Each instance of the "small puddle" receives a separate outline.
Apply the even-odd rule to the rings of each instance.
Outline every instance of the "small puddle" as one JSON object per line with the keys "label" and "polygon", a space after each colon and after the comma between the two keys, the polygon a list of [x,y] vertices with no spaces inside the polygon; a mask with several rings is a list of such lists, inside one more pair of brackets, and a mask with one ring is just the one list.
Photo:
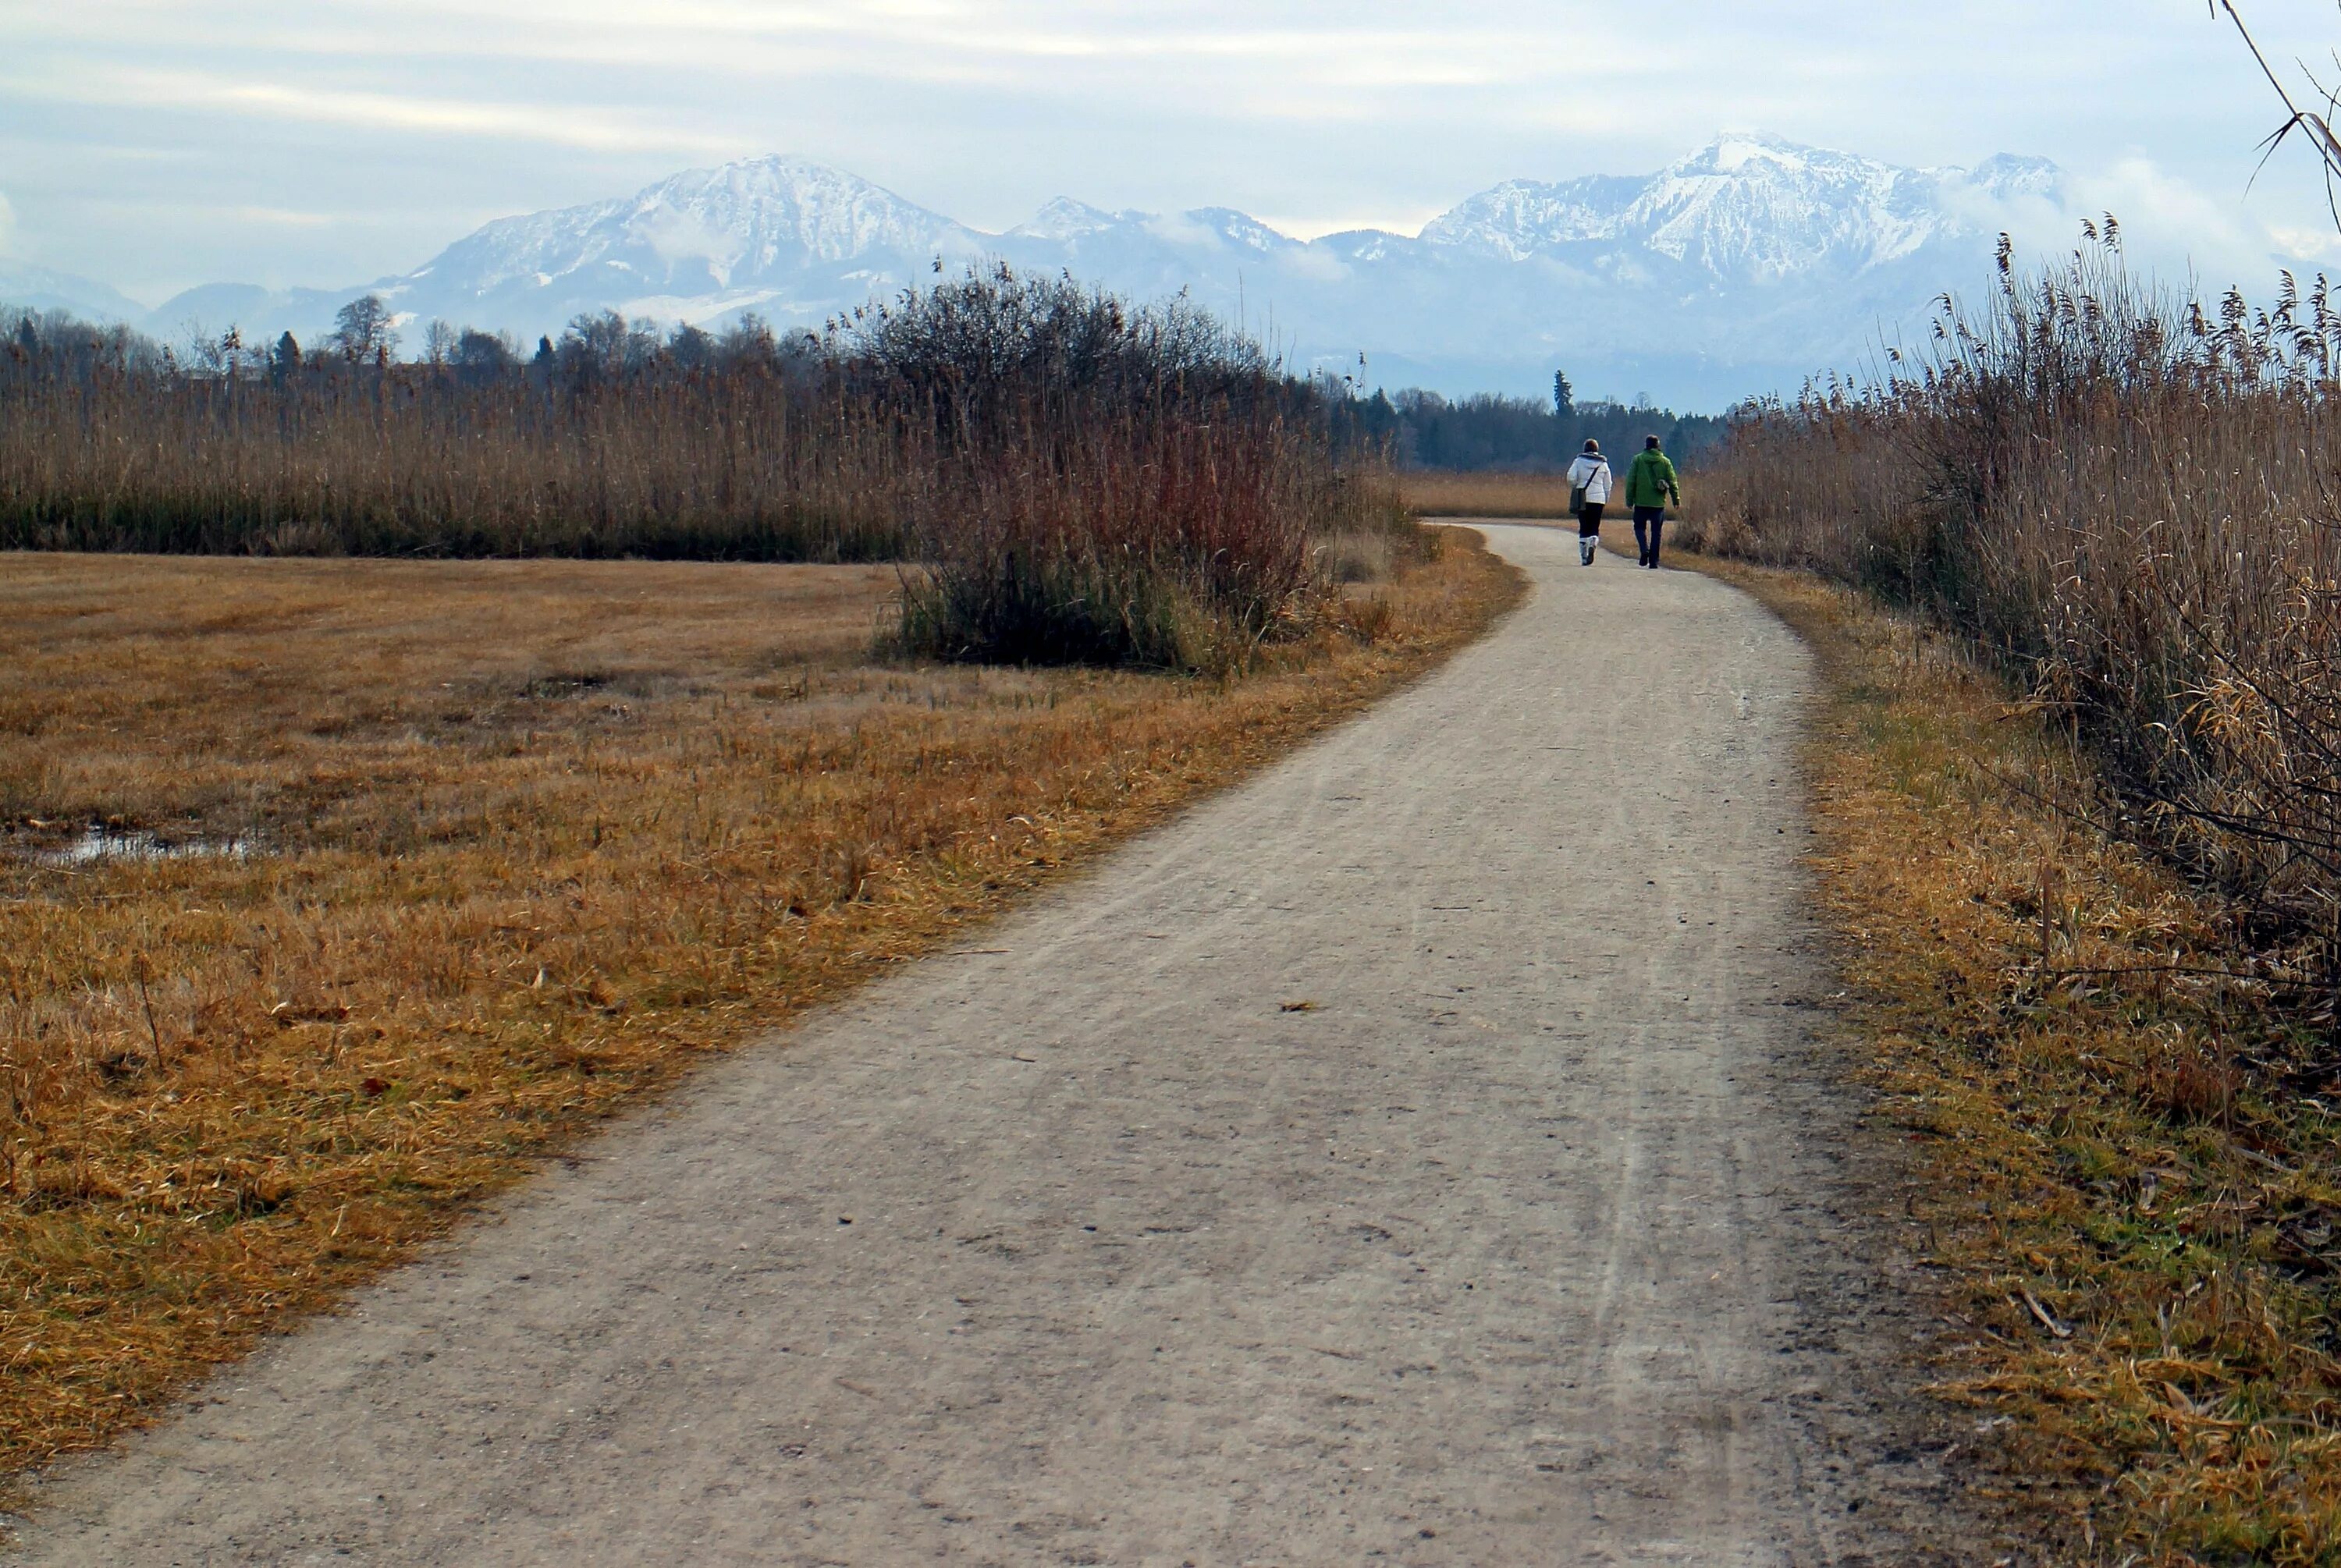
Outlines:
{"label": "small puddle", "polygon": [[109,829],[94,823],[76,839],[59,848],[23,850],[25,858],[38,865],[68,868],[114,863],[204,858],[244,858],[254,851],[248,840],[242,839],[168,840],[145,830]]}

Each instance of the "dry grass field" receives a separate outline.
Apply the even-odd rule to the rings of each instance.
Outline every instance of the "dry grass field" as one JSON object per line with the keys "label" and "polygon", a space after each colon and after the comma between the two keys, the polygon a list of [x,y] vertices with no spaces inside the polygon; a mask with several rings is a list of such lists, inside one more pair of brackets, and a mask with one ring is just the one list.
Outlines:
{"label": "dry grass field", "polygon": [[1813,643],[1831,678],[1811,745],[1821,893],[1855,996],[1848,1019],[1873,1054],[1882,1113],[1913,1147],[1912,1246],[1943,1283],[1951,1336],[1938,1393],[1973,1410],[1984,1477],[2026,1534],[2047,1532],[2052,1562],[2097,1564],[2319,1563],[2341,1560],[2341,1326],[2332,1308],[2341,1260],[2341,1092],[2328,1046],[2235,957],[2224,908],[2091,824],[2107,794],[2048,710],[2018,701],[1943,639],[1809,576],[1726,564],[1708,568],[1752,589]]}
{"label": "dry grass field", "polygon": [[887,568],[532,561],[421,562],[5,554],[0,563],[0,1176],[1,1467],[15,1469],[105,1437],[201,1373],[398,1258],[623,1103],[888,965],[949,941],[1068,863],[1246,770],[1466,641],[1518,595],[1517,579],[1465,536],[1441,531],[1430,559],[1350,597],[1354,624],[1277,648],[1254,672],[1228,679],[875,663],[869,654],[896,580]]}
{"label": "dry grass field", "polygon": [[1560,518],[1569,516],[1569,486],[1563,474],[1546,475],[1484,472],[1414,472],[1400,474],[1400,488],[1407,504],[1420,515],[1429,517]]}

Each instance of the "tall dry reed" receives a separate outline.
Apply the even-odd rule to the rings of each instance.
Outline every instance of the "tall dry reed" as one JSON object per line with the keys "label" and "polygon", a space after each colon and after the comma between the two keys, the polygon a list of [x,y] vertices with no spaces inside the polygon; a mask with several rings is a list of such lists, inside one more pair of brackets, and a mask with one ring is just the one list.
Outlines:
{"label": "tall dry reed", "polygon": [[2098,750],[2126,796],[2117,829],[2147,836],[2239,898],[2246,943],[2306,940],[2320,954],[2323,983],[2341,974],[2341,307],[2321,278],[2305,293],[2288,273],[2273,310],[2256,311],[2233,292],[2211,310],[2144,284],[2122,263],[2117,226],[2109,219],[2069,264],[2027,278],[2002,259],[2003,288],[1980,318],[1947,303],[1931,352],[1894,362],[1874,386],[1817,385],[1796,402],[1746,411],[1699,487],[1707,507],[1693,541],[1725,553],[1815,570],[1939,617],[2017,670]]}
{"label": "tall dry reed", "polygon": [[716,340],[688,326],[663,339],[613,314],[581,319],[528,364],[484,334],[433,332],[456,355],[403,364],[379,348],[307,356],[289,339],[251,354],[233,336],[184,362],[125,334],[26,319],[0,362],[0,548],[220,553],[622,557],[905,561],[899,646],[934,658],[1018,662],[1075,660],[1221,670],[1333,604],[1337,580],[1413,539],[1379,448],[1360,443],[1315,385],[1286,375],[1260,347],[1180,301],[1141,311],[1066,279],[1027,280],[1003,268],[946,280],[785,343],[753,326]]}
{"label": "tall dry reed", "polygon": [[441,365],[334,362],[206,376],[114,358],[78,363],[16,343],[0,365],[0,548],[223,553],[734,558],[817,561],[886,559],[901,549],[896,498],[919,454],[875,412],[823,379],[796,380],[758,362],[605,377],[518,369],[482,381]]}

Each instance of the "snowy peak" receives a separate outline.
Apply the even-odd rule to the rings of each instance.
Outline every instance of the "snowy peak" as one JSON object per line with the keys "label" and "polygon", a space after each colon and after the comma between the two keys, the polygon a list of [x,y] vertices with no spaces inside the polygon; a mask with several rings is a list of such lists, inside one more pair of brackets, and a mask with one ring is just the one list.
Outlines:
{"label": "snowy peak", "polygon": [[1629,210],[1629,227],[1642,233],[1649,248],[1727,279],[1768,282],[1814,270],[1833,262],[1858,268],[1908,255],[1932,236],[1943,214],[1933,196],[1938,176],[1859,156],[1807,148],[1761,135],[1729,135],[1656,175]]}
{"label": "snowy peak", "polygon": [[1143,217],[1139,214],[1118,215],[1069,197],[1060,197],[1046,204],[1031,219],[1007,232],[1009,237],[1063,243],[1121,228]]}
{"label": "snowy peak", "polygon": [[1425,226],[1420,237],[1426,242],[1459,247],[1480,254],[1515,261],[1578,242],[1616,238],[1625,209],[1647,183],[1629,177],[1589,176],[1558,184],[1521,180],[1509,181],[1469,199]]}
{"label": "snowy peak", "polygon": [[600,279],[609,286],[663,293],[727,291],[817,268],[852,264],[876,254],[896,263],[981,254],[984,237],[857,176],[797,157],[776,155],[682,173],[623,198],[493,222],[443,253],[412,277],[437,276],[483,297],[511,286],[544,288],[564,280]]}
{"label": "snowy peak", "polygon": [[1828,171],[1851,167],[1864,170],[1887,166],[1858,156],[1803,145],[1763,131],[1727,132],[1703,148],[1683,157],[1661,173],[1661,177],[1736,174],[1754,168],[1757,172],[1792,176],[1817,169]]}
{"label": "snowy peak", "polygon": [[2062,175],[2042,159],[1997,157],[1973,170],[1904,168],[1858,155],[1810,147],[1762,133],[1731,133],[1644,179],[1596,177],[1555,184],[1514,180],[1476,195],[1424,227],[1422,240],[1515,263],[1541,255],[1581,264],[1589,249],[1626,248],[1690,269],[1712,284],[1779,282],[1788,278],[1880,266],[1911,256],[1934,242],[1960,240],[1974,232],[1953,193],[1971,189],[1992,200],[2055,194]]}
{"label": "snowy peak", "polygon": [[[812,328],[965,263],[999,259],[1034,274],[1065,273],[1139,302],[1184,293],[1229,321],[1266,323],[1297,362],[1350,365],[1367,349],[1380,374],[1441,388],[1539,392],[1560,363],[1589,395],[1647,390],[1712,409],[1749,392],[1791,386],[1818,363],[1858,359],[1878,333],[1920,323],[1938,293],[1990,284],[1992,238],[2001,228],[2062,221],[2062,174],[2045,160],[1997,156],[1968,169],[1912,169],[1755,132],[1733,132],[1648,175],[1507,181],[1469,197],[1411,236],[1365,229],[1299,241],[1234,208],[1117,213],[1062,196],[1004,233],[980,233],[855,175],[796,156],[762,157],[684,172],[619,198],[489,223],[413,272],[371,284],[413,323],[437,319],[523,334],[558,333],[575,315],[615,309],[634,319],[719,325],[752,312],[777,326]],[[358,289],[272,292],[222,285],[191,292],[144,317],[175,342],[194,324],[312,339]],[[37,301],[68,290],[18,270],[13,292]]]}
{"label": "snowy peak", "polygon": [[[2053,197],[2061,191],[2063,172],[2052,162],[2044,158],[1999,154],[1987,159],[1965,173],[1967,184],[1990,195],[2003,199],[2021,197]],[[1946,171],[1955,175],[1958,171]]]}
{"label": "snowy peak", "polygon": [[703,255],[761,271],[784,260],[837,264],[876,252],[970,251],[978,247],[974,233],[855,175],[795,157],[773,156],[689,172],[652,185],[633,198],[632,231],[658,254],[674,259]]}
{"label": "snowy peak", "polygon": [[1215,207],[1192,210],[1183,214],[1184,219],[1209,231],[1223,244],[1241,250],[1268,254],[1299,248],[1301,243],[1244,213],[1230,208]]}

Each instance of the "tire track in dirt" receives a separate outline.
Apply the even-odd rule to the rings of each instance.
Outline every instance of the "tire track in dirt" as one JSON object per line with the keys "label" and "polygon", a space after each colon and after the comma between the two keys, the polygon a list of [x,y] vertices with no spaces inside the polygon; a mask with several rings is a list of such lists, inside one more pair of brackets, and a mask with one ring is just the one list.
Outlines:
{"label": "tire track in dirt", "polygon": [[958,955],[931,958],[772,1043],[712,1064],[665,1105],[622,1124],[442,1252],[220,1377],[172,1424],[45,1480],[21,1557],[32,1563],[1794,1563],[1913,1560],[1945,1491],[1897,1387],[1903,1321],[1878,1224],[1862,1217],[1879,1170],[1832,1053],[1808,1032],[1825,984],[1801,908],[1796,725],[1813,675],[1803,648],[1752,600],[1698,575],[1577,565],[1573,536],[1491,524],[1490,541],[1537,580],[1529,603],[1435,675],[1256,779],[1125,849]]}

